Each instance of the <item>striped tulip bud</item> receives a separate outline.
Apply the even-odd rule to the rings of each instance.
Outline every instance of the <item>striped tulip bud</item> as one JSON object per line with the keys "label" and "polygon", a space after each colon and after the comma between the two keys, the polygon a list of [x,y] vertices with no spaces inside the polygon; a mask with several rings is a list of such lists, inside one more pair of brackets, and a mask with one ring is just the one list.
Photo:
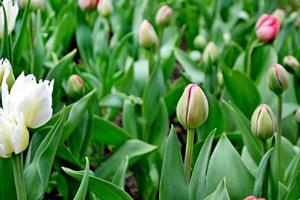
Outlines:
{"label": "striped tulip bud", "polygon": [[209,42],[205,48],[204,50],[202,60],[203,58],[203,63],[207,64],[210,63],[215,63],[218,57],[218,51],[216,46],[214,42]]}
{"label": "striped tulip bud", "polygon": [[186,128],[197,128],[204,124],[208,117],[209,110],[207,98],[201,88],[196,84],[189,84],[185,89],[181,97],[178,102],[176,110],[178,121]]}
{"label": "striped tulip bud", "polygon": [[153,47],[158,43],[158,39],[155,31],[150,23],[146,20],[144,20],[140,26],[138,36],[140,45],[145,48],[148,49],[152,48]]}
{"label": "striped tulip bud", "polygon": [[172,10],[169,6],[165,5],[163,6],[157,11],[156,16],[156,24],[161,27],[165,27],[165,26],[169,25],[172,19]]}
{"label": "striped tulip bud", "polygon": [[269,89],[278,95],[282,94],[288,87],[288,81],[289,77],[287,71],[279,64],[272,64],[272,65],[269,71]]}
{"label": "striped tulip bud", "polygon": [[199,49],[203,49],[207,43],[207,41],[205,37],[205,36],[199,34],[199,35],[196,36],[194,40],[194,44],[195,48]]}
{"label": "striped tulip bud", "polygon": [[99,13],[104,17],[108,17],[112,14],[113,10],[113,6],[111,0],[100,0],[97,7]]}
{"label": "striped tulip bud", "polygon": [[280,24],[279,20],[275,17],[271,15],[267,15],[265,14],[261,16],[256,25],[256,33],[257,37],[260,41],[267,42],[272,41],[276,37],[278,33],[280,28]]}
{"label": "striped tulip bud", "polygon": [[82,79],[79,75],[75,74],[72,74],[68,80],[67,87],[67,91],[66,89],[68,96],[70,96],[72,98],[80,97],[83,94],[84,90],[84,83]]}
{"label": "striped tulip bud", "polygon": [[251,121],[251,127],[252,133],[256,135],[259,138],[263,140],[265,140],[269,138],[273,135],[275,128],[275,122],[273,113],[269,106],[265,104],[262,104],[258,107],[257,107],[252,116]]}
{"label": "striped tulip bud", "polygon": [[294,56],[288,55],[289,56],[285,56],[283,60],[283,64],[285,68],[289,71],[293,73],[294,72],[298,70],[299,68],[299,63],[298,61]]}

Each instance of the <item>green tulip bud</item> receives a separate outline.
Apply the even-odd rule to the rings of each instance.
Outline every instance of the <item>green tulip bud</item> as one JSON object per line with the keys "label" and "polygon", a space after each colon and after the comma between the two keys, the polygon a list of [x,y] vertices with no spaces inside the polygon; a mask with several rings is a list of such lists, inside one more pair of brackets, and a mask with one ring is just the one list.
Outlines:
{"label": "green tulip bud", "polygon": [[285,68],[289,71],[293,73],[294,72],[298,70],[299,68],[299,63],[298,61],[294,56],[288,55],[289,56],[285,56],[283,60],[283,64]]}
{"label": "green tulip bud", "polygon": [[74,74],[70,76],[67,83],[67,87],[66,91],[69,97],[74,98],[82,96],[84,92],[84,83],[82,79],[79,75],[75,74]]}
{"label": "green tulip bud", "polygon": [[163,6],[157,11],[156,16],[156,24],[161,27],[164,27],[169,25],[172,19],[172,10],[169,6],[165,5]]}
{"label": "green tulip bud", "polygon": [[218,57],[218,51],[216,46],[214,42],[209,42],[205,48],[203,54],[203,58],[202,56],[203,62],[204,64],[213,63],[215,63]]}
{"label": "green tulip bud", "polygon": [[230,43],[232,39],[231,38],[231,34],[227,32],[223,33],[223,37],[222,35],[223,38],[223,42],[224,40],[225,44],[229,44]]}
{"label": "green tulip bud", "polygon": [[139,42],[141,46],[147,49],[149,49],[153,47],[158,43],[158,39],[155,31],[150,23],[146,20],[144,20],[140,26],[138,35],[139,39]]}
{"label": "green tulip bud", "polygon": [[265,140],[271,137],[273,134],[275,130],[275,122],[273,113],[269,106],[265,104],[262,104],[258,107],[257,107],[252,116],[251,121],[251,127],[252,133],[262,140]]}
{"label": "green tulip bud", "polygon": [[197,35],[194,39],[194,44],[195,48],[199,49],[203,49],[205,46],[207,42],[206,38],[202,35],[198,34],[200,35]]}
{"label": "green tulip bud", "polygon": [[111,0],[100,0],[97,7],[98,12],[104,17],[108,17],[112,14],[113,10],[113,6]]}
{"label": "green tulip bud", "polygon": [[178,121],[186,128],[197,128],[204,124],[208,117],[209,110],[207,98],[201,88],[196,84],[189,84],[185,89],[181,97],[178,102],[176,110]]}
{"label": "green tulip bud", "polygon": [[295,114],[295,119],[297,123],[300,123],[300,108],[298,108]]}
{"label": "green tulip bud", "polygon": [[279,96],[281,94],[287,89],[288,85],[288,81],[289,77],[287,71],[279,64],[272,64],[272,65],[269,71],[269,89]]}

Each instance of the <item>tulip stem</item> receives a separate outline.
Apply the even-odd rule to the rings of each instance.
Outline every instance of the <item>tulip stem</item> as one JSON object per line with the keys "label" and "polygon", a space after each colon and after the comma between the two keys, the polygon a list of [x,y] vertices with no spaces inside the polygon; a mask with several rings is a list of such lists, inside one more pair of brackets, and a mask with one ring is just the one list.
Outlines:
{"label": "tulip stem", "polygon": [[[268,193],[268,178],[269,164],[267,164],[267,170],[266,170],[264,175],[263,184],[262,197],[267,197]],[[263,154],[265,154],[268,150],[267,146],[267,142],[266,140],[262,140],[263,144]]]}
{"label": "tulip stem", "polygon": [[278,95],[278,103],[277,120],[277,132],[276,136],[277,150],[277,159],[278,175],[279,181],[281,181],[283,180],[282,167],[281,159],[282,157],[281,145],[282,127],[281,121],[282,115],[282,94]]}
{"label": "tulip stem", "polygon": [[23,170],[23,153],[20,153],[13,156],[12,155],[13,166],[14,178],[16,191],[17,195],[17,199],[20,200],[26,200],[26,193],[24,181]]}
{"label": "tulip stem", "polygon": [[252,52],[253,54],[254,49],[256,46],[258,41],[256,40],[255,39],[249,48],[248,55],[247,54],[247,59],[246,72],[249,78],[251,78],[251,62]]}
{"label": "tulip stem", "polygon": [[191,180],[190,179],[191,168],[192,160],[193,149],[194,141],[194,135],[195,129],[190,129],[190,127],[187,131],[187,139],[186,148],[184,164],[185,173],[187,181]]}
{"label": "tulip stem", "polygon": [[148,65],[149,77],[151,77],[151,73],[153,69],[153,61],[154,57],[153,59],[153,53],[152,49],[149,49],[148,52]]}

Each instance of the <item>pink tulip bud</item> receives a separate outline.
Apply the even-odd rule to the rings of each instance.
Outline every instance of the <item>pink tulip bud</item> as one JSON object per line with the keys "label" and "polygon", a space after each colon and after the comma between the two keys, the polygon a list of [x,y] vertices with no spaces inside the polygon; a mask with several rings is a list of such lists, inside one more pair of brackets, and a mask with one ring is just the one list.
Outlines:
{"label": "pink tulip bud", "polygon": [[245,200],[267,200],[264,198],[257,198],[254,196],[249,196],[244,199]]}
{"label": "pink tulip bud", "polygon": [[280,27],[280,23],[278,19],[275,17],[271,15],[267,15],[265,14],[261,16],[256,25],[256,34],[259,40],[264,42],[268,42],[273,40],[277,35],[279,31]]}
{"label": "pink tulip bud", "polygon": [[99,1],[100,0],[78,0],[78,4],[81,9],[84,10],[88,9],[92,9],[96,8]]}
{"label": "pink tulip bud", "polygon": [[285,69],[284,67],[279,64],[272,64],[269,71],[269,89],[278,95],[283,93],[288,87],[289,77],[288,73]]}

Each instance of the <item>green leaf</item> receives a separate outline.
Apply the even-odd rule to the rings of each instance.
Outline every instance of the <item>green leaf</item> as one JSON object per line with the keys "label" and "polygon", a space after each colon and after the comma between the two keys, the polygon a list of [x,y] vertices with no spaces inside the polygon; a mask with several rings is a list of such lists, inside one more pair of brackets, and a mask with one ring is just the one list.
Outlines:
{"label": "green leaf", "polygon": [[185,71],[190,78],[192,83],[193,82],[198,83],[203,82],[204,78],[204,74],[190,58],[187,53],[177,48],[175,48],[174,52],[175,56],[178,61],[182,66]]}
{"label": "green leaf", "polygon": [[223,65],[223,72],[225,84],[227,90],[230,95],[232,100],[243,113],[249,118],[252,116],[253,112],[259,104],[260,102],[260,95],[256,87],[252,81],[243,73],[239,71],[229,69],[227,66]]}
{"label": "green leaf", "polygon": [[6,177],[2,179],[0,183],[0,198],[3,199],[17,199],[15,187],[13,170],[12,161],[12,159],[2,158],[0,158],[0,174],[1,174]]}
{"label": "green leaf", "polygon": [[43,140],[36,151],[32,161],[25,167],[24,173],[25,185],[27,193],[27,198],[33,200],[41,199],[46,189],[54,159],[58,147],[62,137],[63,129],[63,125],[65,121],[65,113],[63,112],[59,119],[47,135]]}
{"label": "green leaf", "polygon": [[164,159],[162,168],[160,185],[159,200],[188,200],[189,198],[188,184],[185,177],[182,158],[181,156],[180,145],[175,132],[174,128],[172,127],[169,134],[165,151]]}
{"label": "green leaf", "polygon": [[254,136],[251,132],[250,127],[250,122],[240,110],[232,103],[228,103],[224,101],[223,100],[223,104],[228,107],[230,111],[233,115],[235,120],[235,123],[241,131],[241,135],[244,143],[247,148],[248,151],[252,158],[257,164],[260,162],[262,155],[261,150],[260,152],[259,140],[256,138]]}
{"label": "green leaf", "polygon": [[136,139],[132,139],[127,141],[114,153],[113,153],[111,157],[102,163],[101,164],[97,169],[95,173],[96,176],[107,180],[112,180],[113,177],[119,167],[123,161],[127,156],[129,159],[129,166],[131,166],[136,162],[143,157],[156,150],[157,147],[146,143]]}
{"label": "green leaf", "polygon": [[231,199],[242,199],[247,196],[251,195],[253,191],[254,179],[253,175],[250,173],[242,161],[240,156],[228,139],[225,134],[220,138],[220,139],[217,145],[214,150],[209,163],[207,175],[207,187],[206,192],[207,194],[212,193],[222,179],[225,177],[227,181],[227,187],[229,195]]}
{"label": "green leaf", "polygon": [[95,139],[96,140],[100,142],[100,143],[114,145],[119,146],[131,138],[130,134],[128,133],[123,129],[114,124],[113,123],[96,116],[94,116],[93,128],[92,129],[92,134]]}
{"label": "green leaf", "polygon": [[193,200],[200,200],[204,199],[205,195],[206,187],[206,180],[202,177],[206,177],[207,167],[209,162],[214,135],[216,131],[216,129],[209,134],[209,135],[206,139],[204,144],[202,147],[197,159],[196,163],[194,167],[189,186],[190,199]]}
{"label": "green leaf", "polygon": [[113,178],[112,183],[113,183],[118,186],[124,190],[125,183],[126,173],[128,166],[129,160],[128,155],[123,162],[121,164],[117,170]]}
{"label": "green leaf", "polygon": [[138,132],[137,121],[137,117],[138,117],[136,113],[136,104],[135,104],[130,100],[125,100],[124,103],[123,108],[122,125],[127,132],[134,138],[137,138],[138,136]]}
{"label": "green leaf", "polygon": [[204,199],[206,200],[230,200],[230,199],[226,186],[226,178],[223,178],[219,184],[216,190],[211,194]]}
{"label": "green leaf", "polygon": [[300,198],[300,189],[299,191],[300,185],[300,173],[299,170],[297,176],[295,173],[294,176],[296,177],[295,180],[291,186],[288,190],[287,196],[286,196],[285,200],[295,200]]}
{"label": "green leaf", "polygon": [[[118,187],[113,184],[109,182],[89,174],[89,182],[88,186],[91,191],[99,198],[101,198],[101,200],[132,200],[132,198],[125,192]],[[83,172],[81,171],[74,171],[70,169],[66,168],[61,168],[69,175],[78,180],[81,180],[83,176]]]}
{"label": "green leaf", "polygon": [[86,64],[91,65],[91,63],[90,59],[94,58],[93,57],[93,48],[91,35],[92,35],[91,31],[88,26],[82,24],[78,26],[76,30],[76,41],[79,49],[80,55],[83,60]]}
{"label": "green leaf", "polygon": [[300,171],[300,154],[298,153],[293,159],[290,163],[285,172],[284,178],[285,176],[285,181],[284,181],[287,186],[291,186],[291,185],[293,182],[295,178],[295,174],[299,171]]}
{"label": "green leaf", "polygon": [[86,160],[86,166],[82,180],[82,181],[78,190],[74,198],[74,200],[84,200],[87,192],[89,181],[89,161],[87,157],[85,158]]}
{"label": "green leaf", "polygon": [[257,173],[255,180],[254,186],[254,190],[253,192],[254,196],[261,196],[263,187],[264,176],[265,178],[266,174],[267,172],[268,174],[267,168],[269,161],[269,159],[273,151],[273,148],[271,148],[271,149],[267,151],[265,155],[263,156],[261,161],[260,162]]}

